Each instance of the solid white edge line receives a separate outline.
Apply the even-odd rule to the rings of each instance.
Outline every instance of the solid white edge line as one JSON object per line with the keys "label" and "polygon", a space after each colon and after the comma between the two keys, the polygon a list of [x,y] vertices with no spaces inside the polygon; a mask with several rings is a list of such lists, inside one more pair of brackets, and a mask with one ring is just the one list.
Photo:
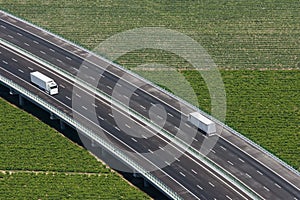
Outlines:
{"label": "solid white edge line", "polygon": [[[245,198],[244,196],[239,193],[239,192],[235,190],[229,185],[223,181],[223,180],[216,176],[219,180],[226,184],[227,186],[231,188],[236,192]],[[183,187],[193,195],[194,195],[194,194],[183,186],[181,187]],[[174,158],[178,161],[181,161],[177,158]],[[196,162],[198,164],[199,166],[199,162]],[[212,175],[213,173],[209,171]],[[189,157],[191,156],[185,155]],[[194,160],[193,158],[194,162],[196,161]]]}

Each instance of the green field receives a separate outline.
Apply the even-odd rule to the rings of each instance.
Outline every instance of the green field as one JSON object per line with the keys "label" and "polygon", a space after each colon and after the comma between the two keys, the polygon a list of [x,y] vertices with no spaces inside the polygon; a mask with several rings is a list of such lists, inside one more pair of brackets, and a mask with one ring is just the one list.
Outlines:
{"label": "green field", "polygon": [[150,199],[143,192],[131,186],[116,173],[112,171],[81,147],[64,138],[61,134],[24,111],[17,108],[0,98],[0,108],[1,112],[0,119],[0,124],[1,128],[0,135],[0,199],[102,199]]}
{"label": "green field", "polygon": [[224,0],[206,0],[201,2],[176,0],[171,2],[167,1],[136,1],[132,0],[126,1],[118,0],[110,1],[95,0],[73,1],[69,0],[63,1],[40,1],[36,0],[18,1],[5,1],[1,0],[0,4],[1,8],[28,20],[83,46],[92,49],[105,39],[117,33],[134,28],[143,27],[163,27],[173,29],[186,34],[200,43],[208,52],[220,68],[240,69],[251,68],[299,68],[300,42],[299,38],[300,20],[300,3],[295,0],[282,1],[278,0],[265,1],[255,0],[248,1]]}
{"label": "green field", "polygon": [[[286,71],[281,70],[275,71],[229,70],[231,71],[221,70],[221,74],[225,85],[227,100],[227,113],[226,124],[236,129],[241,133],[265,148],[285,161],[300,171],[300,158],[299,154],[300,150],[300,134],[299,130],[300,114],[300,70]],[[186,88],[178,73],[171,71],[135,71],[139,74],[152,80],[159,85],[163,85],[169,90],[187,100],[193,102],[194,98],[190,93],[186,94]],[[210,113],[211,107],[209,93],[205,83],[201,77],[198,71],[187,70],[180,72],[190,84],[196,94],[199,107],[206,112]],[[175,77],[176,82],[170,80]],[[160,81],[159,77],[164,77]]]}
{"label": "green field", "polygon": [[[75,42],[89,49],[93,49],[101,42],[113,35],[129,29],[143,27],[163,27],[179,31],[193,38],[205,48],[220,69],[225,84],[227,96],[227,114],[226,123],[285,161],[296,169],[300,170],[300,117],[300,31],[300,5],[298,1],[281,1],[277,0],[263,1],[254,0],[250,1],[218,0],[196,2],[192,1],[123,1],[119,0],[109,1],[69,1],[39,1],[35,0],[21,1],[0,1],[0,8],[43,27],[67,39]],[[36,156],[27,159],[6,157],[4,164],[0,163],[1,168],[8,168],[12,165],[17,169],[40,170],[45,165],[51,170],[101,172],[105,167],[101,166],[95,167],[96,161],[87,166],[79,161],[73,166],[69,166],[74,160],[62,153],[60,157],[67,157],[65,162],[54,161],[48,162]],[[120,58],[116,61],[128,68],[133,69],[141,64],[154,62],[161,63],[180,69],[189,66],[187,62],[168,52],[156,51],[147,49],[142,51],[135,51]],[[210,109],[210,100],[207,89],[195,71],[181,71],[193,87],[197,95],[200,108],[209,113]],[[23,146],[19,153],[25,153],[36,154],[34,149],[22,143],[22,139],[17,139],[18,145]],[[6,148],[11,146],[5,144],[6,140],[11,141],[10,137],[4,134],[0,144]],[[13,131],[15,116],[12,116],[9,129]],[[68,149],[63,149],[59,152],[76,152],[80,150]],[[6,175],[0,181],[8,179],[10,175]],[[4,153],[9,152],[1,147]],[[58,162],[57,166],[50,162]],[[9,185],[10,181],[2,181]],[[32,166],[33,161],[38,167]],[[15,160],[15,165],[10,159]]]}
{"label": "green field", "polygon": [[9,174],[4,174],[0,172],[0,199],[6,200],[13,199],[58,199],[56,200],[65,199],[129,199],[133,200],[138,199],[151,199],[137,189],[132,187],[118,176],[112,173],[98,175],[98,174],[87,175],[81,174],[77,174],[49,173],[24,173],[24,172]]}

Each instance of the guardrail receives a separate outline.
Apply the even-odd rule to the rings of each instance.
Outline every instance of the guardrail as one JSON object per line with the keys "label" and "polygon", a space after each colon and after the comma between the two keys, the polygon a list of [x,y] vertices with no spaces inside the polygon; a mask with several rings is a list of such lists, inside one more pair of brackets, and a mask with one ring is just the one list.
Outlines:
{"label": "guardrail", "polygon": [[300,172],[295,169],[283,161],[279,158],[268,151],[259,145],[255,143],[238,132],[217,119],[201,110],[197,107],[186,101],[176,96],[160,87],[156,85],[150,81],[115,63],[109,60],[102,56],[101,57],[97,54],[88,50],[77,44],[75,42],[69,41],[58,35],[53,33],[30,22],[23,19],[17,17],[7,12],[2,10],[2,12],[14,19],[21,21],[24,23],[28,24],[33,27],[55,37],[56,37],[65,42],[69,43],[74,46],[85,51],[90,54],[96,57],[98,57],[104,60],[112,65],[141,80],[148,84],[149,84],[162,92],[167,94],[173,98],[179,101],[189,107],[199,112],[205,116],[212,120],[221,126],[249,144],[266,154],[297,175],[300,176]]}
{"label": "guardrail", "polygon": [[147,118],[133,110],[132,108],[128,107],[121,102],[115,99],[98,89],[66,71],[50,63],[19,47],[11,43],[0,38],[0,44],[3,44],[26,56],[35,61],[38,62],[64,76],[76,83],[83,85],[83,87],[87,88],[95,94],[97,94],[102,98],[114,105],[120,109],[126,112],[145,123],[155,131],[162,134],[175,144],[183,149],[185,149],[194,156],[199,159],[217,173],[224,177],[225,179],[233,184],[239,188],[253,199],[260,199],[260,197],[243,183],[228,172],[220,166],[211,161],[210,159],[202,155],[195,149],[188,144],[178,139],[172,134],[165,130],[160,127]]}
{"label": "guardrail", "polygon": [[171,198],[178,200],[182,199],[178,194],[149,172],[145,170],[139,165],[135,162],[130,159],[130,158],[117,148],[115,148],[107,142],[99,137],[94,133],[90,130],[86,128],[75,120],[61,111],[55,107],[49,104],[41,98],[22,87],[11,80],[5,77],[0,74],[0,81],[11,88],[24,96],[29,99],[37,103],[63,120],[67,123],[79,130],[91,139],[95,141],[112,154],[120,159],[129,166],[130,166],[134,169],[150,182],[155,185]]}

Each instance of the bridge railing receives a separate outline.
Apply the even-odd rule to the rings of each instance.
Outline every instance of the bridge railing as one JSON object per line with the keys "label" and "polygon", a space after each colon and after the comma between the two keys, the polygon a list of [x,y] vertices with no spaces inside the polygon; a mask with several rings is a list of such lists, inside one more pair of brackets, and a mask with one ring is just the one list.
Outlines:
{"label": "bridge railing", "polygon": [[5,77],[0,74],[0,82],[27,98],[35,102],[60,118],[67,123],[76,128],[86,135],[88,137],[96,142],[108,151],[115,156],[120,159],[129,166],[130,166],[139,173],[150,182],[155,185],[166,194],[173,199],[181,200],[182,198],[174,191],[160,180],[131,159],[125,154],[120,150],[116,148],[103,139],[97,136],[95,133],[88,129],[83,125],[79,123],[71,117],[66,114],[60,110],[48,103],[38,96],[34,94],[17,84],[11,80]]}
{"label": "bridge railing", "polygon": [[208,158],[204,156],[198,151],[185,142],[176,138],[174,135],[163,129],[158,125],[131,108],[100,90],[94,86],[93,86],[70,73],[52,64],[21,48],[11,43],[0,38],[0,43],[9,47],[35,61],[45,66],[49,69],[53,70],[57,73],[82,86],[87,89],[96,94],[124,112],[140,120],[145,124],[150,127],[155,131],[162,134],[175,144],[183,149],[187,150],[187,151],[200,160],[208,166],[227,180],[238,187],[248,195],[252,197],[252,199],[258,199],[260,198],[255,192],[250,189],[242,182],[235,177],[220,166],[216,164]]}
{"label": "bridge railing", "polygon": [[77,44],[75,42],[69,41],[60,36],[53,33],[30,22],[10,14],[10,13],[4,11],[0,11],[13,18],[29,25],[48,34],[58,38],[63,41],[67,42],[76,47],[83,50],[96,57],[98,57],[102,59],[116,67],[126,72],[152,86],[161,91],[165,93],[182,103],[196,111],[200,112],[200,113],[209,118],[221,126],[249,144],[261,151],[272,158],[286,168],[297,175],[300,176],[300,172],[295,169],[283,161],[279,158],[268,151],[259,145],[255,143],[238,132],[217,119],[201,110],[197,107],[186,101],[178,97],[171,93],[156,85],[150,81],[115,63],[107,59],[102,56],[101,57],[97,54],[88,50]]}

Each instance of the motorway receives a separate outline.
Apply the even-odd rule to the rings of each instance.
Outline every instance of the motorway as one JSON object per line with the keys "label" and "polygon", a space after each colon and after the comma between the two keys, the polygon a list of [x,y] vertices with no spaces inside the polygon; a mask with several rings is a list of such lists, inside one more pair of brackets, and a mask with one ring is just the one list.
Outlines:
{"label": "motorway", "polygon": [[[175,186],[173,179],[174,179],[184,186],[188,189],[180,188],[180,189],[175,188],[175,191],[183,190],[182,195],[185,198],[194,198],[199,197],[202,199],[211,199],[215,198],[220,199],[224,198],[225,196],[242,198],[239,194],[233,191],[230,187],[226,187],[222,181],[217,179],[209,172],[202,168],[198,161],[192,162],[191,160],[192,156],[186,153],[179,158],[181,159],[175,158],[175,162],[164,168],[163,172],[159,170],[152,172],[163,179],[167,179],[163,175],[172,177],[172,183],[171,187]],[[122,133],[114,121],[110,105],[106,105],[99,97],[95,102],[96,108],[99,115],[100,126],[112,135],[107,135],[112,142],[120,148],[128,151],[139,152],[153,152],[160,147],[157,145],[165,146],[168,141],[165,139],[158,137],[156,133],[152,133],[142,126],[136,126],[140,129],[131,130],[137,132],[136,134],[140,133],[153,136],[146,139],[137,138],[133,139],[128,134]],[[32,71],[38,70],[47,75],[54,78],[60,86],[60,94],[53,97],[47,97],[48,102],[55,101],[54,105],[58,106],[57,103],[54,99],[63,103],[58,107],[72,108],[71,100],[67,97],[72,97],[73,87],[74,83],[60,76],[58,76],[52,71],[48,70],[41,66],[21,56],[16,54],[8,48],[1,46],[1,65],[2,71],[10,72],[14,80],[18,77],[27,82],[27,86],[30,81],[29,74]],[[141,158],[143,157],[130,157],[146,168],[149,167],[145,164],[164,162],[180,149],[179,147],[174,147],[174,149],[167,149],[172,155],[162,155],[161,159],[158,157]],[[90,119],[91,110],[88,105],[93,106],[88,102],[82,101],[82,105],[81,110],[76,110],[86,117]],[[93,94],[88,93],[82,88],[78,88],[75,95],[78,98],[84,99],[83,97],[88,95],[93,96]],[[86,121],[82,121],[97,133],[97,128],[93,127],[93,123]],[[198,188],[206,188],[203,192]],[[99,121],[93,121],[95,126]],[[191,169],[195,169],[195,173],[192,173]],[[144,162],[151,159],[151,162]],[[38,93],[41,94],[40,90]],[[187,189],[191,191],[190,193]]]}
{"label": "motorway", "polygon": [[[105,93],[128,105],[137,112],[162,126],[167,131],[190,143],[190,133],[194,132],[195,128],[187,123],[187,113],[193,110],[154,88],[150,85],[141,81],[99,58],[88,58],[93,61],[84,62],[86,76],[81,76],[85,81],[94,84],[99,78],[98,88]],[[295,180],[288,180],[272,170],[267,166],[233,144],[225,138],[220,137],[217,143],[208,155],[209,159],[221,166],[248,186],[263,198],[268,199],[300,199],[299,186],[293,183],[299,181],[299,177],[294,177]],[[222,178],[212,174],[199,160],[189,153],[185,152],[181,157],[175,159],[173,163],[168,163],[166,167],[153,173],[159,176],[169,174],[168,178],[172,187],[179,191],[178,187],[184,188],[184,198],[195,197],[206,199],[242,198],[241,194],[247,196],[237,189],[233,190],[234,186]],[[97,112],[100,116],[99,121],[101,127],[114,136],[108,136],[112,142],[121,148],[136,152],[152,152],[164,147],[170,142],[164,136],[154,132],[151,128],[145,128],[138,120],[125,117],[121,119],[129,123],[116,124],[113,116],[116,112],[121,116],[123,112],[116,110],[111,111],[111,106],[98,96],[95,102]],[[24,49],[76,76],[87,54],[82,52],[76,54],[67,49],[63,43],[59,46],[54,44],[46,34],[42,38],[24,30],[26,27],[20,22],[21,29],[0,19],[0,37]],[[57,99],[63,106],[70,109],[72,105],[71,99],[73,94],[73,82],[64,77],[58,76],[53,72],[15,53],[11,50],[1,45],[1,70],[6,70],[22,80],[29,82],[29,72],[36,70],[40,71],[54,78],[60,84],[60,94],[49,99]],[[147,160],[147,164],[151,165],[166,161],[166,157],[171,157],[176,151],[183,151],[180,147],[174,146],[168,155],[164,155],[159,159],[137,157],[133,158],[142,164],[140,159]],[[81,100],[83,105],[77,111],[91,120],[93,118],[89,112],[89,108],[90,102]],[[200,148],[206,136],[199,132],[194,137],[191,145],[196,149]],[[78,97],[93,95],[78,86]],[[134,135],[142,137],[133,137],[124,132],[126,126]],[[91,125],[99,123],[94,121]]]}

